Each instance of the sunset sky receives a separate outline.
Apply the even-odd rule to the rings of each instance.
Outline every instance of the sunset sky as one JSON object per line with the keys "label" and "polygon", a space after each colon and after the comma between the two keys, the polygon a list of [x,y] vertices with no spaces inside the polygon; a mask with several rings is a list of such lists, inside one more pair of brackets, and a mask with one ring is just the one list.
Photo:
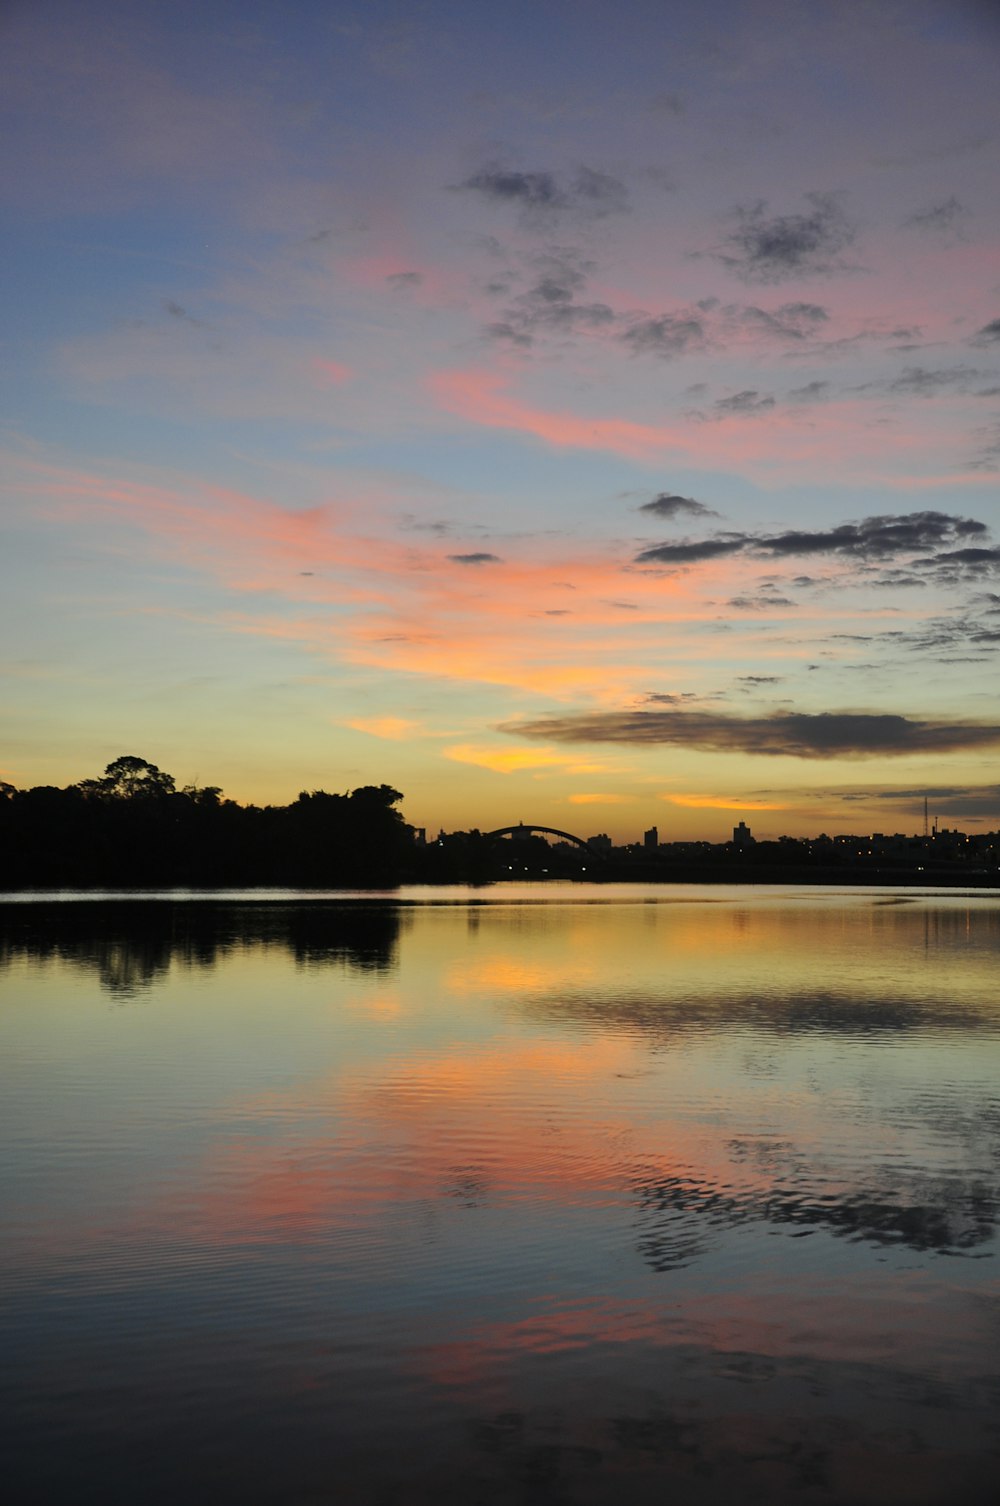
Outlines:
{"label": "sunset sky", "polygon": [[19,786],[77,782],[126,752],[241,801],[287,803],[301,790],[386,782],[403,791],[406,819],[433,831],[532,822],[632,841],[654,823],[663,838],[725,839],[741,817],[760,835],[921,829],[924,796],[943,826],[1000,828],[1000,8],[986,0],[512,0],[491,7],[472,0],[124,0],[8,0],[0,12],[5,278],[0,595],[4,640],[0,778]]}

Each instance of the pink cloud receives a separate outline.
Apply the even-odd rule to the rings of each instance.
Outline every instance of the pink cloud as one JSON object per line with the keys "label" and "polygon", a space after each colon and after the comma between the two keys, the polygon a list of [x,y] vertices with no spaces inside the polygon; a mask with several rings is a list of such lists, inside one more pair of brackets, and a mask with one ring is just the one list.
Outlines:
{"label": "pink cloud", "polygon": [[[741,624],[739,639],[723,644],[714,629],[726,598],[748,589],[762,567],[756,559],[726,559],[675,572],[632,566],[636,544],[580,544],[561,535],[528,542],[532,558],[516,558],[514,543],[485,568],[459,567],[447,559],[452,543],[399,541],[392,533],[398,498],[370,489],[294,510],[240,491],[171,478],[170,486],[21,459],[22,486],[37,512],[39,497],[48,517],[98,528],[105,538],[109,522],[143,531],[151,554],[178,559],[234,592],[215,620],[229,632],[285,641],[328,660],[465,685],[498,686],[555,700],[614,706],[694,669],[717,684],[721,661],[759,664],[777,651],[766,620]],[[856,615],[856,608],[837,597],[796,607],[796,625],[819,633]],[[809,642],[782,642],[776,653],[784,661],[808,658],[814,651]],[[388,737],[400,730],[376,711],[360,728]],[[239,598],[269,592],[270,601],[243,610]]]}
{"label": "pink cloud", "polygon": [[836,466],[838,476],[851,481],[932,487],[949,484],[957,472],[966,485],[981,484],[984,478],[957,471],[969,451],[967,402],[942,400],[929,410],[875,403],[870,399],[844,398],[813,406],[780,406],[763,413],[732,413],[715,420],[710,406],[707,415],[687,414],[679,425],[656,425],[622,419],[588,416],[537,407],[509,395],[504,373],[475,369],[432,373],[426,381],[442,409],[477,425],[529,434],[559,448],[605,451],[648,466],[673,458],[688,465],[772,478],[813,481],[825,467]]}
{"label": "pink cloud", "polygon": [[313,362],[313,367],[321,381],[325,384],[340,385],[349,380],[354,374],[351,368],[341,363],[316,357]]}
{"label": "pink cloud", "polygon": [[443,408],[447,411],[485,426],[532,434],[555,446],[609,451],[645,463],[656,462],[671,453],[678,455],[686,450],[676,431],[614,418],[591,418],[533,408],[503,394],[504,376],[484,371],[467,370],[433,373],[428,380],[432,391]]}

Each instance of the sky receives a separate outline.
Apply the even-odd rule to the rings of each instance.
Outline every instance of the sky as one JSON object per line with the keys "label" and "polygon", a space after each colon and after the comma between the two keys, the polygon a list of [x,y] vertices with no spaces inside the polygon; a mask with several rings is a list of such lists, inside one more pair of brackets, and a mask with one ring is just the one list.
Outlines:
{"label": "sky", "polygon": [[76,783],[126,753],[243,802],[286,804],[302,790],[393,784],[407,820],[432,832],[528,822],[627,842],[655,823],[662,840],[725,840],[741,818],[759,835],[922,830],[924,799],[939,824],[972,832],[1000,828],[1000,197],[1000,6],[985,0],[510,0],[498,7],[457,0],[150,0],[149,4],[10,0],[1,8],[3,295],[0,778],[18,786]]}

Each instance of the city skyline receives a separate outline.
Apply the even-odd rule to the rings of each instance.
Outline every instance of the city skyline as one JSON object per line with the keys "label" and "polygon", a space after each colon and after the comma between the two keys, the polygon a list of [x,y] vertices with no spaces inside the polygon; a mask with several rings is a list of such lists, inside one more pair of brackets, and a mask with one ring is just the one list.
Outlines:
{"label": "city skyline", "polygon": [[243,803],[286,804],[300,791],[388,783],[403,791],[405,820],[432,833],[530,822],[633,842],[654,824],[665,841],[720,840],[743,818],[758,836],[919,830],[924,799],[942,825],[975,833],[1000,827],[996,656],[1000,641],[1000,208],[1000,22],[979,3],[750,4],[514,3],[496,15],[460,3],[200,4],[41,3],[8,6],[1,21],[10,144],[2,173],[8,244],[3,512],[4,725],[0,779],[22,787],[92,778],[122,749]]}

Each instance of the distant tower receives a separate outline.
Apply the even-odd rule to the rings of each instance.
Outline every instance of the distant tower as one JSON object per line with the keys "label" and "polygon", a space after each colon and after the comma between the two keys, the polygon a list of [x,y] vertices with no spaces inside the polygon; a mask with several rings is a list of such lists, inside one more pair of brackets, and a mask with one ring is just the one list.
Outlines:
{"label": "distant tower", "polygon": [[658,829],[655,825],[644,832],[643,841],[643,847],[647,850],[657,850],[659,842],[658,833]]}
{"label": "distant tower", "polygon": [[928,799],[925,795],[924,800],[923,833],[925,840],[928,836]]}
{"label": "distant tower", "polygon": [[755,840],[750,829],[742,819],[733,830],[733,842],[735,847],[743,849],[754,845]]}

